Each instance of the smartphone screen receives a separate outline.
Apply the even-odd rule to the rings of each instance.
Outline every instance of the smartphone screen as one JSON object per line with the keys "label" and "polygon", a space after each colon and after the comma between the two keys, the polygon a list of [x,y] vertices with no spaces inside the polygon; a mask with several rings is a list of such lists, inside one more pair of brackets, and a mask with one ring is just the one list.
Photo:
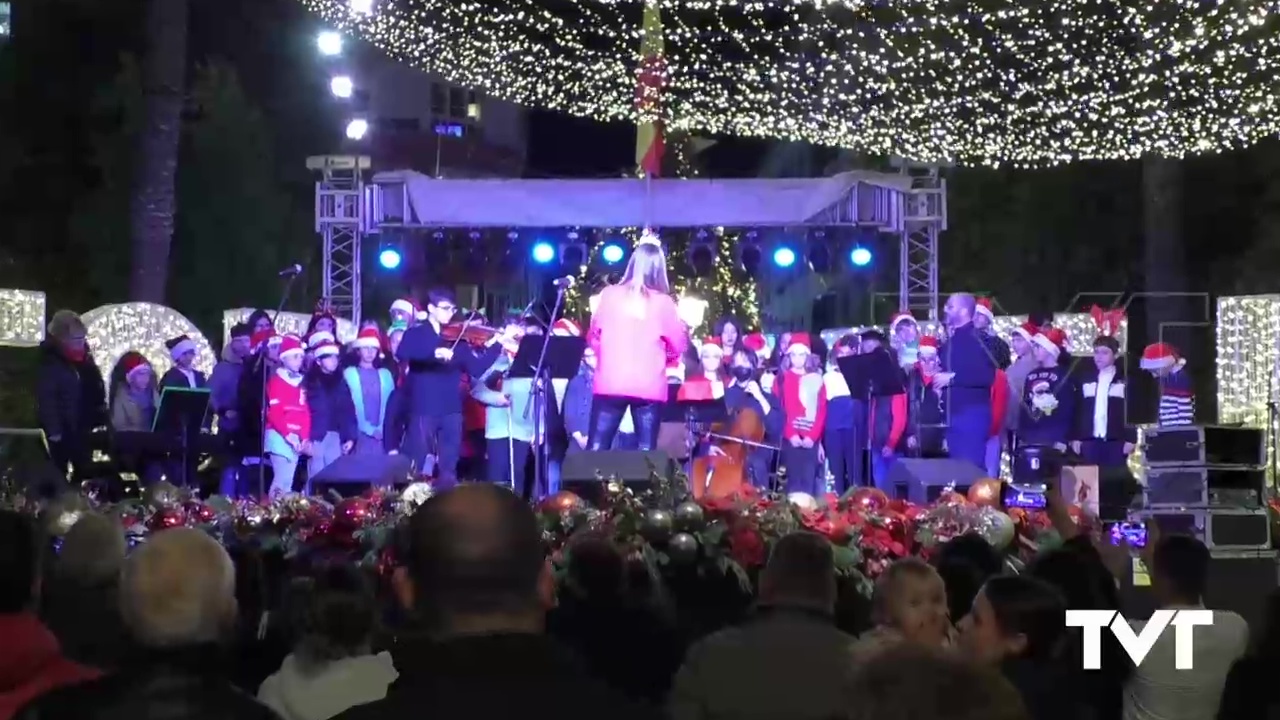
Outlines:
{"label": "smartphone screen", "polygon": [[1111,525],[1108,530],[1109,537],[1113,545],[1119,545],[1123,542],[1127,543],[1130,547],[1139,548],[1145,547],[1147,540],[1147,531],[1145,525],[1140,522],[1118,522]]}
{"label": "smartphone screen", "polygon": [[1006,483],[1003,487],[1002,494],[1002,507],[1009,508],[1042,509],[1046,506],[1046,495],[1047,487],[1043,485],[1034,485]]}

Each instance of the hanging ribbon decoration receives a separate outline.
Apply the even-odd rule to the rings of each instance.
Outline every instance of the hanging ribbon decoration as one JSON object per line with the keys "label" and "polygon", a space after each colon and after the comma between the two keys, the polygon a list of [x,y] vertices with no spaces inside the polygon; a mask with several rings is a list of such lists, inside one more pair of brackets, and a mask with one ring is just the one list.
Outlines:
{"label": "hanging ribbon decoration", "polygon": [[1093,305],[1089,312],[1101,336],[1107,336],[1114,337],[1118,334],[1125,319],[1125,312],[1120,308],[1104,309],[1097,305]]}

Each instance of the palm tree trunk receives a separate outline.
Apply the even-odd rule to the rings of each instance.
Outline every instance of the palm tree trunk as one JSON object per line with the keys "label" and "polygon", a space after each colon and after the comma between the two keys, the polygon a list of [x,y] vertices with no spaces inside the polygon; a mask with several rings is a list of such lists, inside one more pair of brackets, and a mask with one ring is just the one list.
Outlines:
{"label": "palm tree trunk", "polygon": [[144,93],[144,117],[139,139],[138,162],[131,201],[132,265],[130,296],[133,301],[164,303],[176,207],[175,188],[185,89],[186,50],[188,15],[188,0],[149,0],[145,19],[148,48],[143,71]]}

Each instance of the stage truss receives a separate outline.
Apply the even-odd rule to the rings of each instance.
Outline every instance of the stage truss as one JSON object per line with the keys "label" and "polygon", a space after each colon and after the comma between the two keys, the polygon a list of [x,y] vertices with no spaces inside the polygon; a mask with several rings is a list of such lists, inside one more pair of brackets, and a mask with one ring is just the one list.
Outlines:
{"label": "stage truss", "polygon": [[328,304],[335,315],[358,325],[361,317],[362,277],[361,261],[362,243],[366,230],[364,173],[372,166],[368,156],[311,156],[306,163],[309,169],[320,174],[315,197],[315,228],[322,241],[322,300]]}

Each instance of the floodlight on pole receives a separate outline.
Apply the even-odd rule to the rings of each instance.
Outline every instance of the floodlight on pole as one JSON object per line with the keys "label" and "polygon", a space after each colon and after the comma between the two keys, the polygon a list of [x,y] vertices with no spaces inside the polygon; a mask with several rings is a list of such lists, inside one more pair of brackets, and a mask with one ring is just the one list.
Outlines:
{"label": "floodlight on pole", "polygon": [[340,33],[332,31],[323,31],[317,37],[317,48],[322,55],[329,56],[337,56],[341,54],[343,49],[343,39]]}
{"label": "floodlight on pole", "polygon": [[363,139],[368,132],[369,126],[367,119],[357,118],[352,120],[347,124],[346,131],[346,135],[349,139],[358,141]]}
{"label": "floodlight on pole", "polygon": [[331,79],[330,87],[332,94],[336,97],[344,99],[348,99],[352,97],[354,90],[354,83],[351,77],[346,75],[339,75]]}

